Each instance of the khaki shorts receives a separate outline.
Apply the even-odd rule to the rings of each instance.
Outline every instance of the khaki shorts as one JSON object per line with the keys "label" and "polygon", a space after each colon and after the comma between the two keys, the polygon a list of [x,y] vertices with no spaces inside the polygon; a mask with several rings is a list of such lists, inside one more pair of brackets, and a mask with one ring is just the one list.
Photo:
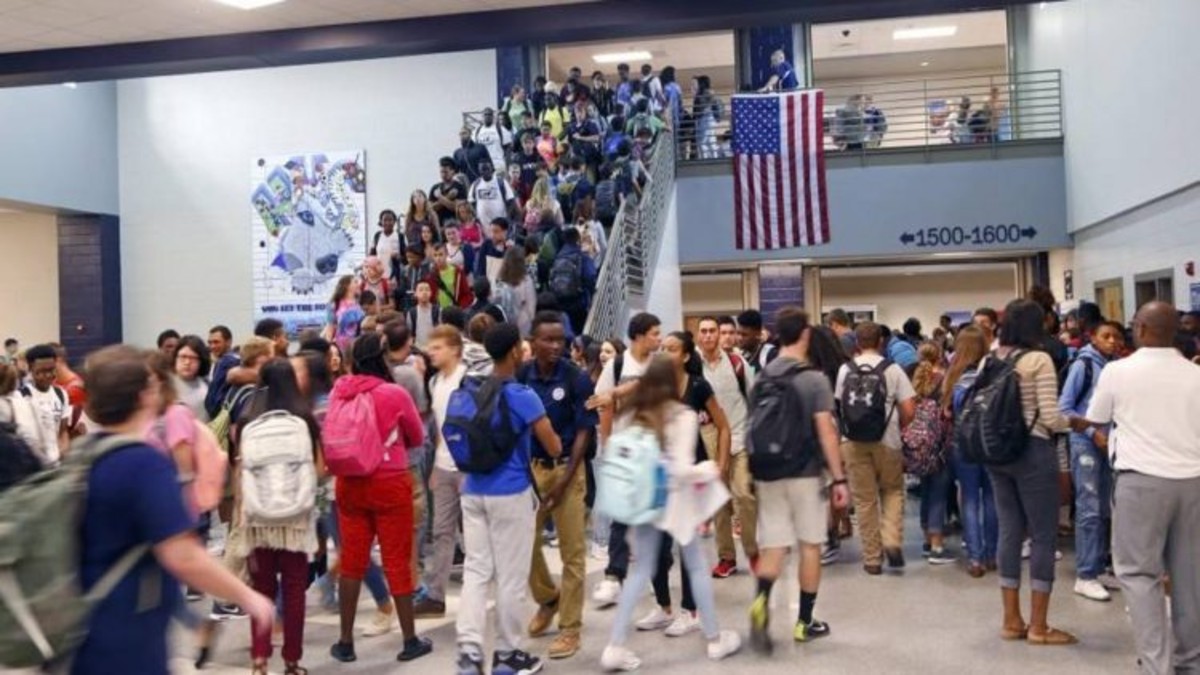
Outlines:
{"label": "khaki shorts", "polygon": [[797,542],[816,545],[824,543],[827,537],[828,501],[824,477],[792,478],[766,482],[756,481],[755,486],[758,503],[758,543],[761,548],[789,548],[795,546]]}

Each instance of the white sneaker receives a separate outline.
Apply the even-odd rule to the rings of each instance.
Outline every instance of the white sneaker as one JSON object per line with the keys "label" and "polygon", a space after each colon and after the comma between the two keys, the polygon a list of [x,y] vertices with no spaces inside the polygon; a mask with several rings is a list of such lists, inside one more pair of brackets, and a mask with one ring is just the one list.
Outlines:
{"label": "white sneaker", "polygon": [[367,626],[363,629],[362,633],[364,637],[375,637],[385,635],[399,628],[397,613],[394,611],[390,614],[377,610],[375,615]]}
{"label": "white sneaker", "polygon": [[664,629],[672,624],[674,620],[674,616],[663,611],[661,607],[656,606],[644,617],[635,623],[636,629],[640,631],[651,631]]}
{"label": "white sneaker", "polygon": [[673,622],[665,629],[665,635],[669,637],[680,637],[700,629],[700,623],[697,617],[691,612],[682,609],[676,616]]}
{"label": "white sneaker", "polygon": [[593,593],[592,598],[598,607],[602,609],[615,605],[619,598],[621,591],[621,585],[619,581],[610,578],[606,578],[598,583]]}
{"label": "white sneaker", "polygon": [[624,647],[609,645],[603,650],[600,661],[602,668],[607,671],[632,671],[636,670],[640,667],[641,663],[640,659],[630,650]]}
{"label": "white sneaker", "polygon": [[589,557],[595,560],[601,561],[605,561],[608,559],[607,546],[598,542],[589,542]]}
{"label": "white sneaker", "polygon": [[1077,579],[1074,588],[1074,592],[1079,595],[1094,601],[1105,602],[1111,600],[1111,595],[1098,580],[1093,579],[1089,580]]}
{"label": "white sneaker", "polygon": [[736,631],[728,630],[722,630],[717,639],[709,642],[707,648],[708,657],[713,660],[720,660],[734,654],[740,650],[741,644],[741,639],[739,635]]}

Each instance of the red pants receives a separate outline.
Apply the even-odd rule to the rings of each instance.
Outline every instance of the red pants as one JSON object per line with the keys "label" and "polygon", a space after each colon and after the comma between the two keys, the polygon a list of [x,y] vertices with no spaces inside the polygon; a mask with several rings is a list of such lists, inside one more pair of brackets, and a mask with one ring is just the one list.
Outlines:
{"label": "red pants", "polygon": [[362,580],[368,567],[372,543],[378,538],[382,554],[382,566],[391,594],[395,596],[410,595],[415,588],[411,561],[414,535],[412,487],[412,476],[406,472],[360,477],[343,477],[337,479],[336,497],[342,545],[340,553],[341,575],[349,579]]}
{"label": "red pants", "polygon": [[[292,663],[299,662],[302,658],[304,633],[306,593],[309,573],[308,557],[305,553],[259,548],[253,551],[249,563],[252,586],[257,592],[274,601],[277,595],[281,577],[282,589],[284,642],[282,653],[285,662]],[[252,621],[252,657],[256,659],[269,659],[273,652],[271,631],[265,630]]]}

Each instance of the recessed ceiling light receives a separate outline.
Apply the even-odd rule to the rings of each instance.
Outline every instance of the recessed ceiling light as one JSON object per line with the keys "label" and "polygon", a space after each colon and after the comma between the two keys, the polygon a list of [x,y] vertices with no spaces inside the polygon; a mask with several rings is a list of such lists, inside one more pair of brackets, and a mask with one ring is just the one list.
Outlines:
{"label": "recessed ceiling light", "polygon": [[75,82],[65,82],[61,85],[69,89],[76,89],[79,85]]}
{"label": "recessed ceiling light", "polygon": [[648,61],[653,58],[651,52],[644,51],[634,51],[618,52],[597,54],[593,56],[593,60],[597,63],[605,64],[626,62],[633,61]]}
{"label": "recessed ceiling light", "polygon": [[930,61],[923,61],[920,63],[920,67],[927,67],[930,65]]}
{"label": "recessed ceiling light", "polygon": [[893,32],[893,40],[909,40],[948,37],[954,36],[957,32],[957,26],[952,25],[950,26],[938,26],[898,29]]}
{"label": "recessed ceiling light", "polygon": [[284,2],[286,0],[214,0],[218,3],[243,10],[252,10]]}

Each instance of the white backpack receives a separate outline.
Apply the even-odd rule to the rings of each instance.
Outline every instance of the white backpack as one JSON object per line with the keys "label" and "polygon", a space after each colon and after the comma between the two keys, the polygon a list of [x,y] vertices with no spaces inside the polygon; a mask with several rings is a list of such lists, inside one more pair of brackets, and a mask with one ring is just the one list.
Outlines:
{"label": "white backpack", "polygon": [[241,480],[243,511],[248,524],[269,525],[277,524],[311,512],[315,505],[317,483],[313,457],[313,444],[308,425],[303,419],[284,411],[271,411],[264,414],[247,426],[240,434]]}

